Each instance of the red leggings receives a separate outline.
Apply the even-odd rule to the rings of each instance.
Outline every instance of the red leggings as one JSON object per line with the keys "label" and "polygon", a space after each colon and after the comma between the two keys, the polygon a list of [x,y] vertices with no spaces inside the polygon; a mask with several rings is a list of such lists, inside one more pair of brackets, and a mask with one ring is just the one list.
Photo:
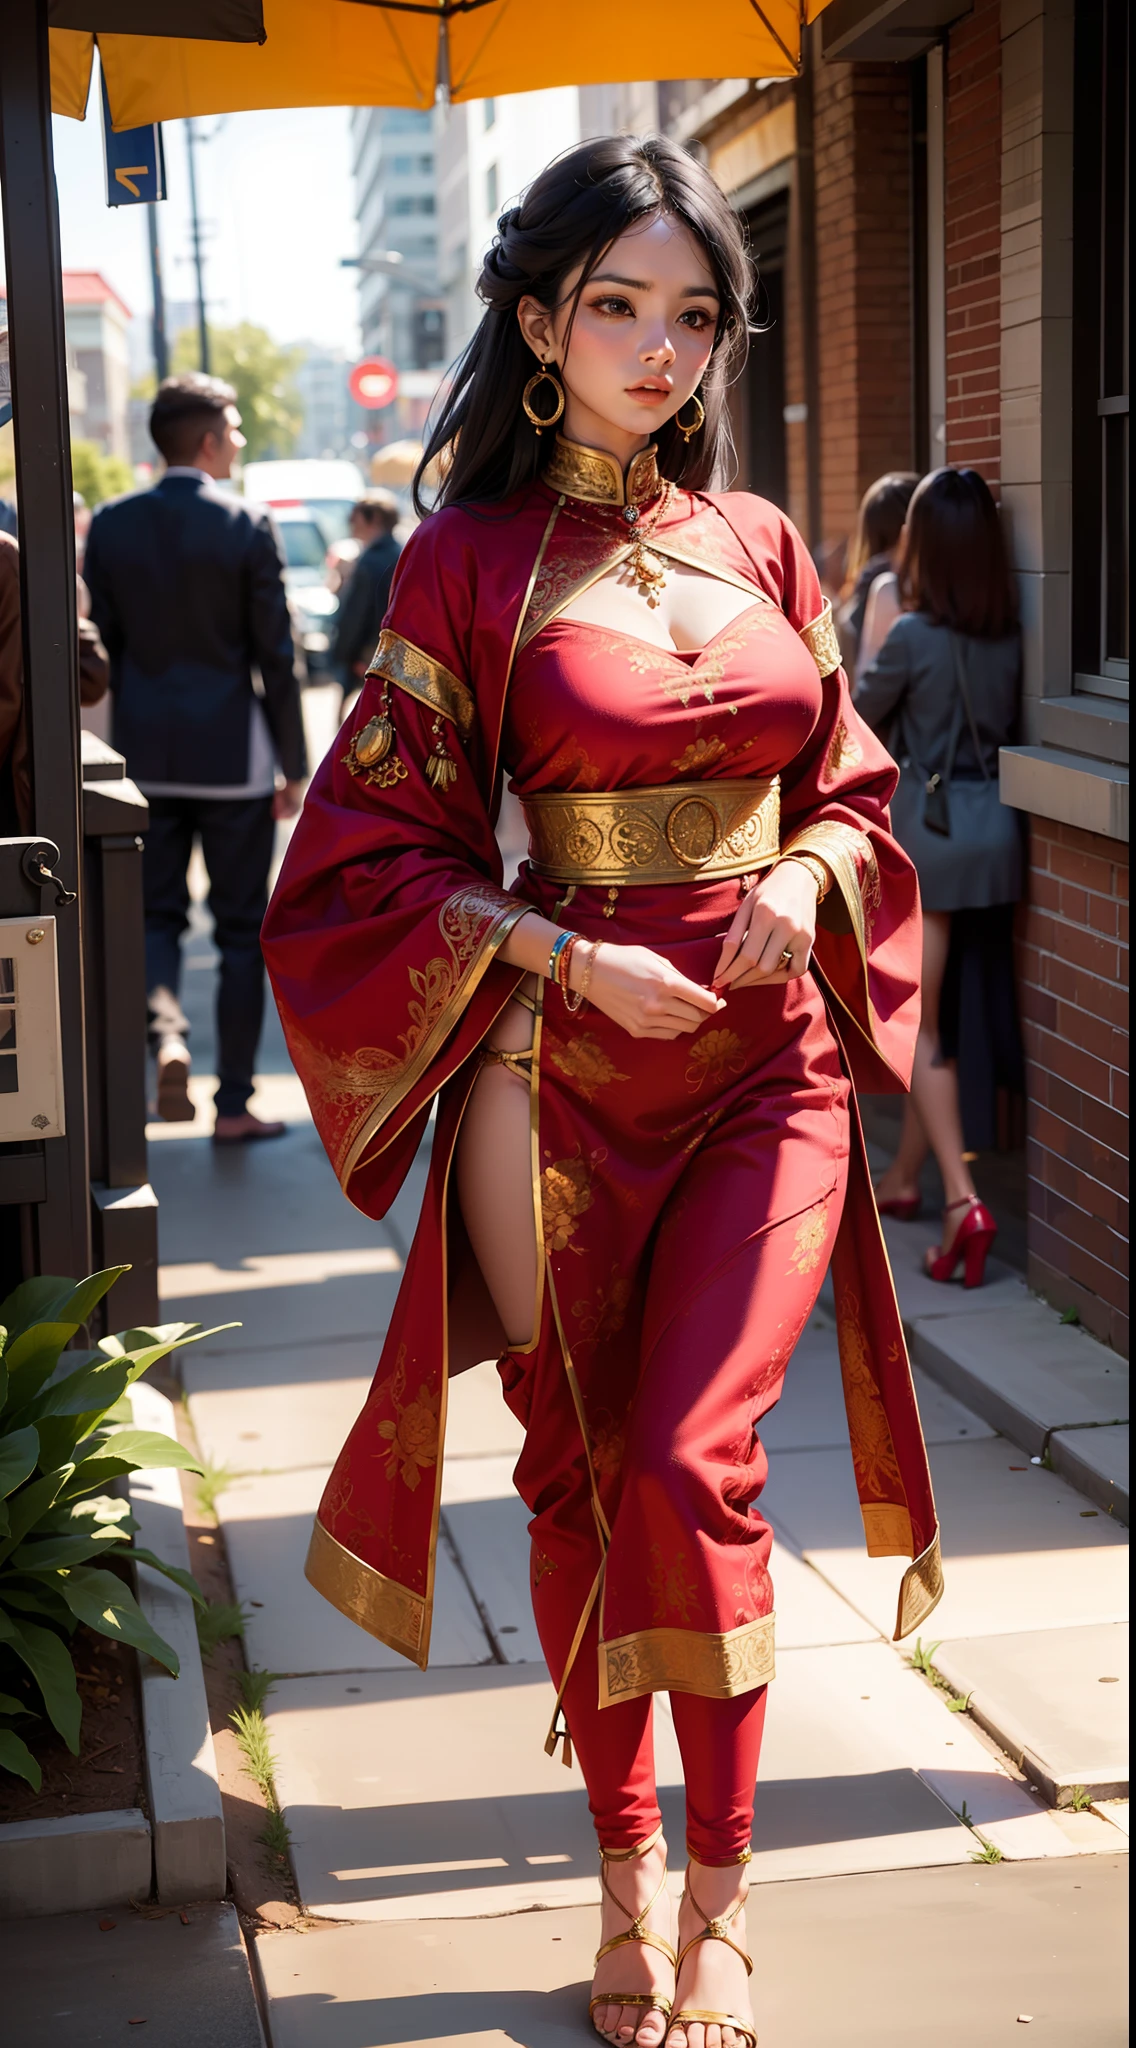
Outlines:
{"label": "red leggings", "polygon": [[[768,1688],[764,1687],[727,1700],[671,1692],[671,1708],[682,1759],[686,1791],[687,1852],[703,1865],[724,1865],[737,1861],[750,1844],[756,1783]],[[603,1849],[627,1850],[647,1838],[660,1824],[654,1765],[652,1696],[598,1708],[597,1697],[598,1618],[594,1609],[563,1695],[564,1715],[584,1777],[599,1843]],[[589,1575],[573,1588],[559,1570],[535,1591],[534,1608],[546,1660],[552,1673],[562,1673],[590,1583]],[[556,1579],[561,1581],[555,1598],[549,1596]]]}

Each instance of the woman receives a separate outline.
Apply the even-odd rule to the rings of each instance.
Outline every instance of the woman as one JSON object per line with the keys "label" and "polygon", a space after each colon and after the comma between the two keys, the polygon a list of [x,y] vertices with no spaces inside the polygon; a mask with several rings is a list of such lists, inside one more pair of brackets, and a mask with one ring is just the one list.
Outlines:
{"label": "woman", "polygon": [[883,1212],[912,1218],[920,1211],[919,1175],[929,1145],[937,1157],[946,1194],[942,1238],[925,1260],[931,1277],[948,1281],[962,1261],[966,1286],[980,1286],[997,1225],[975,1189],[965,1151],[956,1066],[945,1059],[940,1038],[940,1002],[955,913],[1013,905],[1021,894],[1022,852],[1018,816],[998,801],[998,750],[1014,737],[1018,718],[1021,656],[1013,590],[997,508],[984,480],[976,471],[945,468],[926,476],[911,499],[901,550],[899,578],[905,608],[855,690],[855,704],[871,727],[890,726],[893,750],[903,765],[893,809],[894,830],[917,867],[923,908],[922,1015],[899,1152],[876,1191]]}
{"label": "woman", "polygon": [[[531,1512],[533,1608],[559,1700],[549,1746],[580,1757],[601,1847],[604,1906],[591,2013],[604,2038],[656,2048],[666,2032],[673,2048],[737,2048],[752,2041],[742,1905],[773,1631],[769,1526],[752,1510],[767,1470],[755,1424],[773,1403],[834,1246],[846,1384],[869,1549],[913,1558],[901,1588],[901,1634],[930,1612],[941,1586],[934,1509],[902,1335],[882,1253],[849,1082],[902,1087],[914,1039],[918,918],[914,875],[887,830],[894,767],[852,710],[810,556],[774,506],[709,490],[726,454],[725,389],[744,352],[750,279],[736,219],[706,171],[668,140],[587,143],[552,165],[502,218],[479,283],[486,310],[425,454],[450,457],[440,501],[403,550],[386,624],[355,719],[315,780],[266,924],[266,951],[292,1053],[343,1186],[373,1215],[391,1203],[440,1092],[429,1189],[374,1388],[326,1489],[308,1562],[311,1581],[366,1628],[426,1664],[447,1374],[496,1354],[507,1401],[527,1427],[515,1481]],[[652,1757],[651,1694],[670,1690],[687,1781],[689,1870],[675,1950]],[[504,773],[525,807],[531,848],[514,893],[504,893],[492,825]]]}
{"label": "woman", "polygon": [[835,618],[847,669],[854,673],[858,665],[876,652],[898,607],[893,597],[895,559],[910,498],[919,479],[914,473],[892,472],[877,479],[864,494],[858,509],[856,528],[847,563],[843,602]]}

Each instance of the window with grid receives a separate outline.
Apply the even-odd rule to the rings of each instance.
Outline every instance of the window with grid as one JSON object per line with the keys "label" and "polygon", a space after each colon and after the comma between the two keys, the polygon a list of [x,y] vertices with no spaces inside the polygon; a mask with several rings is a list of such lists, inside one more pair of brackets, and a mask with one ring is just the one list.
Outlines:
{"label": "window with grid", "polygon": [[1129,334],[1129,80],[1128,76],[1129,0],[1080,0],[1076,15],[1074,153],[1073,554],[1073,636],[1077,689],[1126,700],[1129,686],[1128,472],[1129,468],[1128,338]]}

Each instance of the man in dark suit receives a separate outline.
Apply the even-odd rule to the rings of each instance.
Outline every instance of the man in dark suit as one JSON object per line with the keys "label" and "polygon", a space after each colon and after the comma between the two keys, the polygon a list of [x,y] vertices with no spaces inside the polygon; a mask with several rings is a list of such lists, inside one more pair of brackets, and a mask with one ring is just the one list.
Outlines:
{"label": "man in dark suit", "polygon": [[267,513],[219,490],[244,442],[233,388],[217,380],[193,374],[163,382],[151,411],[150,432],[168,467],[156,487],[100,507],[92,521],[84,566],[94,617],[111,658],[114,742],[151,807],[143,860],[150,1037],[158,1062],[158,1113],[169,1120],[192,1120],[186,1021],[178,1000],[181,936],[188,924],[188,864],[198,837],[210,880],[210,904],[221,961],[217,1006],[218,1076],[215,1141],[232,1144],[283,1134],[284,1125],[265,1123],[247,1111],[263,1014],[264,974],[259,940],[277,819],[293,817],[300,809],[306,765],[300,695],[278,543]]}
{"label": "man in dark suit", "polygon": [[377,489],[368,492],[353,506],[349,532],[360,544],[360,553],[341,596],[335,622],[333,658],[343,671],[342,681],[347,692],[357,688],[374,653],[389,600],[392,577],[401,549],[393,534],[400,512],[397,499],[389,491]]}

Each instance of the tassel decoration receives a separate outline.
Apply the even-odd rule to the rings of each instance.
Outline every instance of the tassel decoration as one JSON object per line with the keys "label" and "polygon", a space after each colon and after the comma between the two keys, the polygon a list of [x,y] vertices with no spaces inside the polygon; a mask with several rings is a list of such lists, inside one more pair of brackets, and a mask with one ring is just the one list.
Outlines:
{"label": "tassel decoration", "polygon": [[351,737],[346,754],[341,758],[351,774],[370,785],[385,789],[393,787],[407,777],[407,768],[394,750],[396,737],[389,702],[389,684],[384,681],[379,712]]}
{"label": "tassel decoration", "polygon": [[457,778],[458,770],[457,763],[447,748],[443,720],[439,715],[435,715],[432,728],[434,741],[434,750],[425,766],[425,774],[431,786],[443,794],[453,785]]}

